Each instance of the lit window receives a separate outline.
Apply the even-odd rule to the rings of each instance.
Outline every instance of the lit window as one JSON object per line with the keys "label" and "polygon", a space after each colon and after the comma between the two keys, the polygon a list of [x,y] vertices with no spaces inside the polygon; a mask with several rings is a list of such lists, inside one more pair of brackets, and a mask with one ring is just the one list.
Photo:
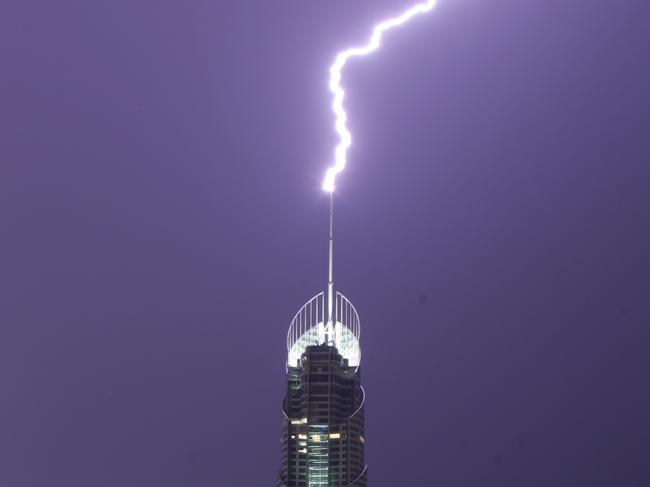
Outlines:
{"label": "lit window", "polygon": [[361,442],[361,443],[365,444],[365,438],[362,436],[359,437],[359,438]]}
{"label": "lit window", "polygon": [[341,436],[340,433],[331,433],[330,435],[330,439],[340,439]]}
{"label": "lit window", "polygon": [[299,434],[298,437],[299,439],[304,440],[302,439],[306,440],[307,439],[307,435],[303,434]]}

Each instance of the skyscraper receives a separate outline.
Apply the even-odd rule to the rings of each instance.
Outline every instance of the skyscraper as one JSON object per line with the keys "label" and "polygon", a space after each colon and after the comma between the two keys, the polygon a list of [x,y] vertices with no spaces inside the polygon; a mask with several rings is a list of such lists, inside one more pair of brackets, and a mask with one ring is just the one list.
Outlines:
{"label": "skyscraper", "polygon": [[278,487],[317,487],[344,486],[363,487],[367,486],[367,469],[364,456],[365,393],[360,383],[360,322],[354,306],[340,292],[333,295],[331,273],[327,306],[324,293],[318,294],[304,305],[295,316],[290,325],[287,338],[287,388],[282,407],[283,417],[281,442],[282,446],[282,460],[277,483]]}

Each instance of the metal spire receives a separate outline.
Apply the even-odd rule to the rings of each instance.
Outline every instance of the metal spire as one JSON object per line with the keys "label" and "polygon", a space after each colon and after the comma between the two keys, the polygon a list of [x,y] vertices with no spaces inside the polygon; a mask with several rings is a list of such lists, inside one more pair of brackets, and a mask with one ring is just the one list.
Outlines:
{"label": "metal spire", "polygon": [[333,315],[334,288],[333,283],[333,206],[333,192],[330,192],[329,197],[329,261],[328,278],[327,301],[327,312],[328,310],[326,329],[326,343],[333,345],[334,343],[334,327],[335,325]]}

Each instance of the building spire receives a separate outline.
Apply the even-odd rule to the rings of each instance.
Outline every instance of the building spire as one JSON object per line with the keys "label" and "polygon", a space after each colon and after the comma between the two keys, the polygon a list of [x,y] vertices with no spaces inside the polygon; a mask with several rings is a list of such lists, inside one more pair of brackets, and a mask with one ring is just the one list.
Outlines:
{"label": "building spire", "polygon": [[334,328],[335,326],[333,314],[334,295],[333,274],[333,205],[333,192],[329,192],[329,260],[328,277],[327,300],[327,312],[326,335],[326,341],[329,345],[334,343]]}

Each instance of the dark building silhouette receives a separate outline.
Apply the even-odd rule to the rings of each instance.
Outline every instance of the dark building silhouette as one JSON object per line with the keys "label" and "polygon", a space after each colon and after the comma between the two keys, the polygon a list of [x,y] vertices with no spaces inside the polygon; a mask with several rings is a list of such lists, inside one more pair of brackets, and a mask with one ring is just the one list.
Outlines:
{"label": "dark building silhouette", "polygon": [[311,300],[298,312],[290,327],[288,336],[287,389],[283,402],[282,447],[282,460],[277,483],[278,487],[317,487],[344,486],[365,487],[367,483],[367,471],[364,455],[365,393],[360,383],[360,353],[359,340],[360,330],[358,316],[350,302],[340,294],[336,293],[330,320],[324,325],[324,297],[322,292]]}

